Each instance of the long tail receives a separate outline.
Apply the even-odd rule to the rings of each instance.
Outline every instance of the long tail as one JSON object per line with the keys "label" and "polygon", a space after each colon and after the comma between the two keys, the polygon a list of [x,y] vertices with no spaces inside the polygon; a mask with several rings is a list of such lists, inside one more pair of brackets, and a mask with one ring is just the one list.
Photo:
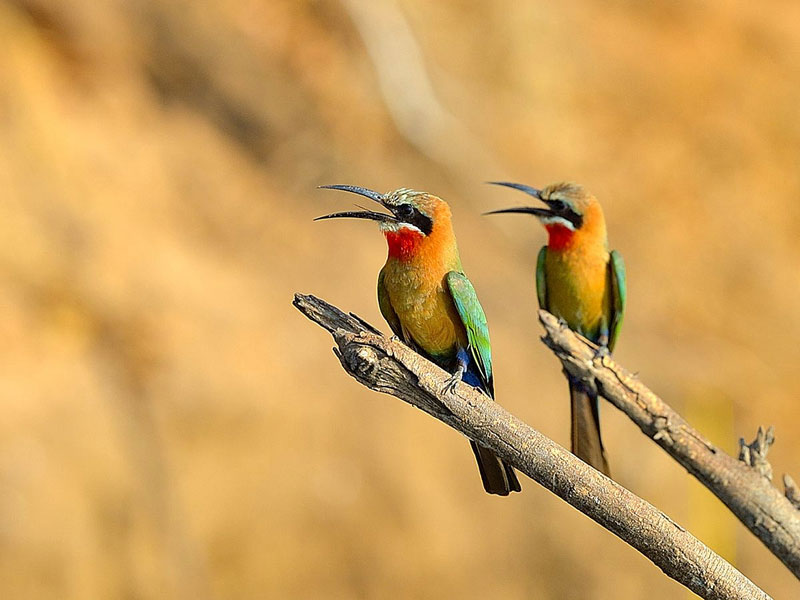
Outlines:
{"label": "long tail", "polygon": [[513,468],[495,455],[493,451],[482,446],[471,440],[471,446],[476,458],[485,490],[487,493],[507,496],[511,491],[518,492],[522,490]]}
{"label": "long tail", "polygon": [[579,383],[570,380],[569,384],[571,404],[571,451],[585,462],[607,475],[610,476],[610,472],[601,438],[599,425],[598,400],[596,396],[586,391]]}

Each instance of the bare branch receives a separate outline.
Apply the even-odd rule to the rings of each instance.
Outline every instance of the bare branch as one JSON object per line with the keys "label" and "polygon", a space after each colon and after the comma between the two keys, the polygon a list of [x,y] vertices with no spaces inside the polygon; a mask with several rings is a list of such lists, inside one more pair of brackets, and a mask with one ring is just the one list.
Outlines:
{"label": "bare branch", "polygon": [[744,438],[740,438],[739,442],[740,446],[739,459],[747,465],[753,468],[769,481],[771,481],[773,474],[771,465],[766,458],[768,452],[775,439],[773,426],[769,426],[766,432],[760,425],[755,440],[750,444],[746,444]]}
{"label": "bare branch", "polygon": [[785,496],[771,484],[772,468],[766,460],[767,451],[774,440],[772,426],[765,431],[760,427],[755,441],[748,445],[741,441],[740,460],[726,454],[690,426],[684,419],[629,372],[618,365],[609,356],[599,356],[594,345],[577,335],[547,311],[539,311],[539,318],[546,331],[543,341],[554,352],[568,372],[596,386],[599,393],[633,420],[646,435],[650,437],[721,500],[796,576],[800,578],[800,511],[792,504],[789,485]]}
{"label": "bare branch", "polygon": [[641,552],[668,575],[706,600],[769,599],[767,595],[727,562],[656,508],[586,464],[557,444],[512,415],[476,389],[460,383],[454,393],[443,392],[450,375],[400,342],[375,333],[372,327],[315,297],[296,294],[293,303],[302,313],[331,333],[337,345],[335,351],[346,371],[366,387],[392,395],[430,414],[451,427],[491,449],[514,466]]}
{"label": "bare branch", "polygon": [[800,490],[792,477],[787,474],[784,474],[783,479],[786,499],[787,498],[794,507],[800,510]]}

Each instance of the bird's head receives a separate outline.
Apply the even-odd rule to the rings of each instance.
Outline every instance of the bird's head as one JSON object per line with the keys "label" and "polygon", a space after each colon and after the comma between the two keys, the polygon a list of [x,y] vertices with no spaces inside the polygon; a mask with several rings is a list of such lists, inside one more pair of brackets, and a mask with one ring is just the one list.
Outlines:
{"label": "bird's head", "polygon": [[490,183],[517,189],[542,201],[547,207],[518,207],[491,211],[484,214],[515,213],[534,214],[547,230],[549,235],[548,247],[558,250],[568,248],[579,240],[594,240],[605,243],[606,237],[605,221],[601,207],[595,198],[579,184],[568,182],[552,184],[540,190],[523,184],[504,182],[490,182]]}
{"label": "bird's head", "polygon": [[414,257],[424,248],[433,244],[439,245],[443,240],[452,237],[451,214],[448,204],[434,195],[423,192],[402,188],[383,194],[362,187],[343,185],[327,185],[320,188],[351,192],[368,198],[376,202],[389,211],[388,213],[370,210],[359,206],[362,210],[335,213],[319,217],[314,220],[338,218],[357,218],[377,221],[387,240],[390,257],[406,260]]}

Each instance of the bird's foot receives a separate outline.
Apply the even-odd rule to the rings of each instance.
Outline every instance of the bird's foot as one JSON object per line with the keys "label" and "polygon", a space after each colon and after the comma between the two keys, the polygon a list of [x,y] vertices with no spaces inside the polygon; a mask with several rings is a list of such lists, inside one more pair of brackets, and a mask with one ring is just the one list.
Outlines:
{"label": "bird's foot", "polygon": [[607,358],[611,356],[611,353],[606,345],[599,345],[595,351],[594,356],[595,359],[600,359],[602,363],[602,361]]}
{"label": "bird's foot", "polygon": [[442,390],[444,394],[450,393],[454,393],[457,385],[462,379],[462,377],[466,369],[466,365],[463,361],[459,360],[457,369],[447,381],[444,386]]}
{"label": "bird's foot", "polygon": [[442,389],[442,392],[446,394],[454,393],[457,385],[461,380],[461,375],[455,374],[449,378]]}

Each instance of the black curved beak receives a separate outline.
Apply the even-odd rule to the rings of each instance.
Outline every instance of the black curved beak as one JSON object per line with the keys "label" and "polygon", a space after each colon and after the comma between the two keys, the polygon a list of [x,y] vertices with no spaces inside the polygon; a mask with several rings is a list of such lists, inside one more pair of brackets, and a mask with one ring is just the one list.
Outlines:
{"label": "black curved beak", "polygon": [[516,207],[485,212],[481,215],[488,215],[506,213],[513,213],[532,214],[538,217],[544,217],[553,216],[554,213],[548,209],[535,207],[526,207]]}
{"label": "black curved beak", "polygon": [[[532,214],[538,217],[546,217],[554,215],[553,211],[545,208],[535,207],[516,207],[512,208],[503,209],[481,213],[485,215],[508,213]],[[507,187],[521,191],[538,199],[541,200],[541,190],[522,184],[510,182],[493,182],[486,182],[493,185],[498,185]]]}
{"label": "black curved beak", "polygon": [[371,199],[377,202],[383,206],[384,202],[383,195],[370,189],[357,186],[341,185],[323,185],[318,187],[321,189],[330,189],[344,191],[357,194]]}
{"label": "black curved beak", "polygon": [[541,190],[522,184],[510,182],[501,182],[494,181],[490,182],[485,182],[489,184],[503,186],[518,190],[530,195],[537,199],[541,199]]}
{"label": "black curved beak", "polygon": [[[397,218],[393,215],[369,210],[361,211],[348,211],[329,214],[315,218],[314,221],[337,218],[354,218],[372,220],[383,222],[398,222]],[[318,187],[321,189],[333,189],[357,194],[368,198],[376,202],[385,207],[383,195],[369,189],[357,186],[341,185],[324,185]]]}
{"label": "black curved beak", "polygon": [[315,218],[314,221],[338,218],[355,218],[373,220],[381,222],[397,222],[397,219],[393,215],[372,211],[348,211],[329,214]]}

